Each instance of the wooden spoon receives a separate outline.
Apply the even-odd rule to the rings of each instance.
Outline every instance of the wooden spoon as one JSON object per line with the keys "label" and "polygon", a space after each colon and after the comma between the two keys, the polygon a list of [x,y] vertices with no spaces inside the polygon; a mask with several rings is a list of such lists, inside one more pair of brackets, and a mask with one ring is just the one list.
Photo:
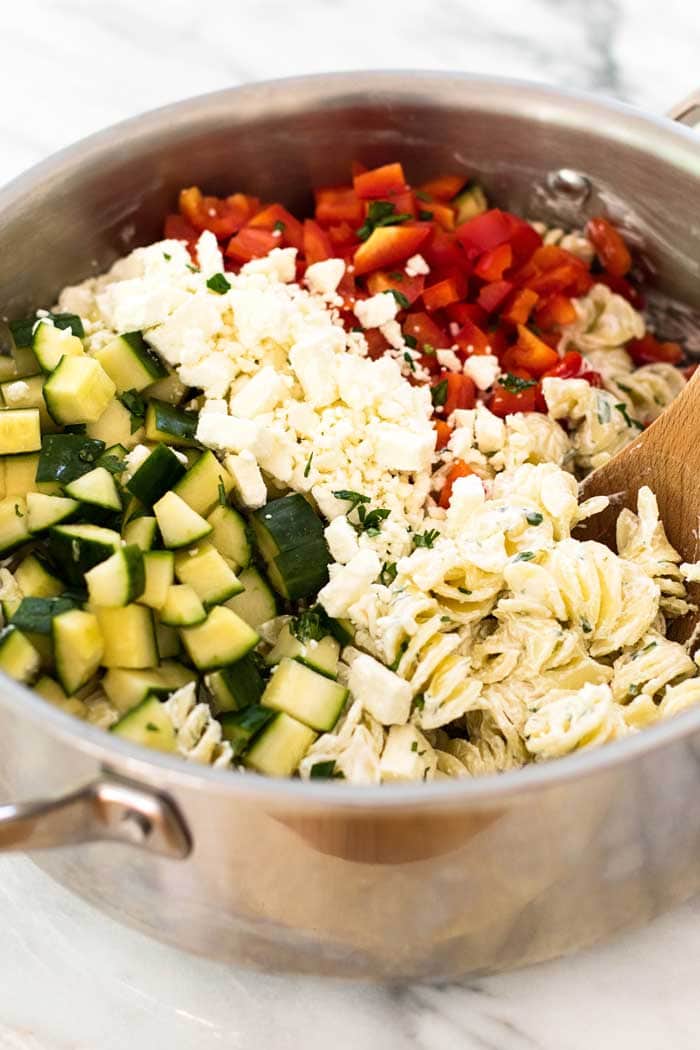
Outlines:
{"label": "wooden spoon", "polygon": [[[583,523],[577,531],[577,538],[598,540],[615,550],[615,525],[620,510],[624,506],[636,511],[637,494],[640,487],[648,485],[657,497],[660,514],[670,541],[686,562],[697,561],[700,554],[700,368],[681,393],[651,425],[606,464],[592,472],[581,484],[581,498],[603,495],[611,496],[611,504],[606,510]],[[692,613],[673,624],[670,634],[677,640],[687,640],[700,620],[700,614]],[[698,603],[700,588],[695,584],[691,589],[691,600]]]}

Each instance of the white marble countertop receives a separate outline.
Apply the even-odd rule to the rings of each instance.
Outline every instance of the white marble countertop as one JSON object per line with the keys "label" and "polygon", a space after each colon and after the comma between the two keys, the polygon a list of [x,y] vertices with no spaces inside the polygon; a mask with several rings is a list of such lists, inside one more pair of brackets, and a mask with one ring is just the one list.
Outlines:
{"label": "white marble countertop", "polygon": [[[0,1050],[137,1050],[152,1046],[186,1050],[220,1047],[290,1050],[331,1046],[336,1050],[590,1050],[697,1049],[700,1038],[696,975],[700,966],[700,902],[692,902],[647,929],[590,952],[514,974],[434,988],[408,987],[397,989],[248,974],[189,957],[121,928],[54,884],[23,857],[0,861]],[[659,112],[699,85],[700,24],[694,0],[665,0],[661,23],[657,0],[497,0],[493,2],[394,0],[306,0],[294,10],[284,0],[214,1],[198,5],[182,0],[7,0],[2,4],[4,101],[0,111],[0,184],[58,148],[107,124],[175,99],[250,80],[326,70],[389,67],[459,69],[524,77],[620,97]]]}

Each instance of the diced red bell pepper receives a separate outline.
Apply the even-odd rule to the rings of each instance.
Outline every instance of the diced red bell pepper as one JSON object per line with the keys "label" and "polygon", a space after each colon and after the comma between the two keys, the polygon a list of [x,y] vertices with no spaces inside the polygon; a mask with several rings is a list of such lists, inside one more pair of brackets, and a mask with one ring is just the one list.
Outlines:
{"label": "diced red bell pepper", "polygon": [[455,216],[454,209],[450,206],[439,201],[423,202],[419,201],[418,216],[422,221],[433,221],[442,229],[446,231],[453,231],[455,223]]}
{"label": "diced red bell pepper", "polygon": [[576,351],[567,351],[556,365],[546,371],[541,378],[554,377],[566,379],[577,378],[585,379],[591,386],[602,387],[602,378],[598,372],[590,369],[580,353]]}
{"label": "diced red bell pepper", "polygon": [[359,200],[352,187],[343,186],[319,188],[315,192],[315,218],[321,225],[330,225],[348,222],[354,229],[363,222],[365,215],[364,203]]}
{"label": "diced red bell pepper", "polygon": [[306,262],[310,265],[333,257],[333,246],[329,234],[316,222],[312,219],[305,219],[303,226],[303,251]]}
{"label": "diced red bell pepper", "polygon": [[518,290],[512,293],[501,312],[501,318],[510,324],[516,325],[526,323],[535,305],[538,301],[538,296],[536,292],[526,288]]}
{"label": "diced red bell pepper", "polygon": [[449,233],[436,226],[430,226],[431,235],[420,250],[431,270],[446,271],[460,270],[467,271],[471,268],[466,255],[453,233]]}
{"label": "diced red bell pepper", "polygon": [[413,190],[406,189],[401,192],[388,197],[387,200],[394,205],[395,214],[400,215],[408,214],[415,219],[417,215],[417,206]]}
{"label": "diced red bell pepper", "polygon": [[411,278],[401,270],[395,271],[376,271],[367,277],[367,288],[372,295],[394,289],[407,299],[410,304],[414,303],[423,292],[425,279],[424,275],[417,275]]}
{"label": "diced red bell pepper", "polygon": [[399,194],[407,188],[407,184],[401,163],[392,163],[355,175],[353,185],[356,196],[364,200],[371,199],[385,199],[394,194]]}
{"label": "diced red bell pepper", "polygon": [[640,339],[630,341],[625,348],[635,363],[640,366],[646,364],[658,362],[663,362],[675,365],[679,364],[683,358],[683,351],[678,343],[672,342],[661,342],[652,335],[648,333]]}
{"label": "diced red bell pepper", "polygon": [[461,302],[460,303],[450,304],[446,309],[447,315],[451,321],[455,322],[461,326],[469,319],[479,326],[486,326],[487,322],[487,314],[477,303]]}
{"label": "diced red bell pepper", "polygon": [[527,286],[541,296],[557,293],[569,293],[575,295],[584,294],[594,282],[583,265],[579,261],[565,262],[549,269],[528,280]]}
{"label": "diced red bell pepper", "polygon": [[249,198],[242,194],[235,194],[225,199],[203,195],[198,187],[191,187],[181,190],[179,197],[179,209],[190,224],[200,231],[209,230],[219,239],[228,238],[245,224],[251,216],[253,206],[258,207],[259,203],[256,198]]}
{"label": "diced red bell pepper", "polygon": [[444,418],[448,420],[453,411],[459,409],[472,409],[476,403],[476,388],[471,378],[461,373],[447,372],[440,376],[447,384],[447,395],[444,406]]}
{"label": "diced red bell pepper", "polygon": [[538,377],[556,365],[559,360],[558,353],[532,332],[525,325],[517,325],[518,340],[515,346],[509,352],[512,356],[512,361],[516,368],[521,368],[527,371],[530,375]]}
{"label": "diced red bell pepper", "polygon": [[376,360],[384,355],[390,345],[380,330],[376,328],[364,330],[364,334],[368,349],[368,355],[371,359]]}
{"label": "diced red bell pepper", "polygon": [[513,263],[513,253],[510,244],[504,243],[482,254],[474,267],[474,274],[488,283],[502,279],[504,273]]}
{"label": "diced red bell pepper", "polygon": [[[519,391],[508,390],[499,379],[496,384],[488,404],[490,411],[501,418],[505,418],[507,415],[519,412],[530,412],[535,410],[537,404],[538,384],[534,383]],[[514,372],[510,374],[515,376],[526,381],[531,379],[523,369],[518,373]]]}
{"label": "diced red bell pepper", "polygon": [[422,298],[426,310],[434,312],[460,300],[466,292],[466,280],[458,275],[440,281],[424,289]]}
{"label": "diced red bell pepper", "polygon": [[489,343],[491,348],[490,353],[494,354],[500,358],[507,350],[510,344],[510,334],[504,326],[497,326],[499,327],[488,329],[488,335]]}
{"label": "diced red bell pepper", "polygon": [[626,299],[635,309],[639,310],[643,309],[646,303],[646,299],[641,290],[624,277],[618,277],[608,273],[596,274],[596,282],[605,284],[615,293]]}
{"label": "diced red bell pepper", "polygon": [[278,202],[268,206],[255,214],[248,222],[248,227],[252,229],[258,228],[279,233],[278,244],[295,248],[300,252],[303,247],[303,224]]}
{"label": "diced red bell pepper", "polygon": [[439,201],[450,201],[458,194],[467,181],[467,177],[463,175],[446,174],[434,177],[420,185],[420,192]]}
{"label": "diced red bell pepper", "polygon": [[454,485],[458,478],[465,477],[475,473],[473,469],[468,464],[461,460],[455,460],[452,465],[449,472],[445,478],[445,482],[440,492],[439,501],[439,506],[446,510],[449,506]]}
{"label": "diced red bell pepper", "polygon": [[455,232],[457,238],[462,244],[470,257],[489,251],[510,240],[513,231],[513,227],[508,214],[498,209],[491,209],[459,225]]}
{"label": "diced red bell pepper", "polygon": [[448,444],[452,431],[452,429],[445,420],[434,420],[434,427],[437,434],[436,445],[436,449],[439,450],[443,448]]}
{"label": "diced red bell pepper", "polygon": [[403,225],[380,227],[374,229],[367,240],[360,244],[354,255],[355,272],[358,276],[377,269],[388,269],[415,254],[429,235],[429,229],[426,225],[407,224]]}
{"label": "diced red bell pepper", "polygon": [[514,287],[511,281],[500,280],[485,285],[480,291],[478,297],[478,304],[489,314],[499,309]]}
{"label": "diced red bell pepper", "polygon": [[226,256],[241,263],[245,263],[255,258],[260,258],[265,256],[278,245],[278,239],[270,231],[261,229],[253,229],[246,227],[238,232],[229,242],[225,252]]}
{"label": "diced red bell pepper", "polygon": [[511,225],[511,232],[509,240],[515,262],[522,263],[532,255],[542,244],[542,238],[529,223],[510,213],[506,213]]}
{"label": "diced red bell pepper", "polygon": [[491,342],[489,336],[469,318],[466,318],[462,327],[455,337],[454,342],[463,353],[467,356],[488,354],[492,352]]}
{"label": "diced red bell pepper", "polygon": [[164,225],[164,237],[168,239],[181,240],[186,242],[190,248],[195,245],[199,236],[199,231],[180,214],[167,214]]}
{"label": "diced red bell pepper", "polygon": [[415,312],[407,315],[403,325],[403,332],[416,340],[418,347],[422,350],[427,346],[434,350],[438,348],[446,348],[451,344],[446,334],[426,312]]}
{"label": "diced red bell pepper", "polygon": [[602,265],[607,272],[616,277],[623,277],[631,269],[632,263],[631,254],[618,230],[605,217],[596,217],[589,220],[586,226],[586,233],[591,242]]}
{"label": "diced red bell pepper", "polygon": [[539,305],[535,315],[536,324],[542,331],[549,331],[575,321],[577,316],[575,308],[570,298],[562,293],[554,293],[549,296]]}

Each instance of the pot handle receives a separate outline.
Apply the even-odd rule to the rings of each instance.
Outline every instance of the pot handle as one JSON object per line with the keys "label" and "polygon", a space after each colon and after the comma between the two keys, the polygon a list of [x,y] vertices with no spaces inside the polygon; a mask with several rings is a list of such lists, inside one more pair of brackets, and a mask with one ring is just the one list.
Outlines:
{"label": "pot handle", "polygon": [[21,851],[77,845],[101,841],[111,841],[133,845],[163,857],[178,859],[187,857],[191,849],[191,840],[183,820],[174,803],[164,796],[116,777],[105,775],[67,795],[15,804],[0,805],[0,851]]}
{"label": "pot handle", "polygon": [[694,128],[700,125],[700,88],[687,97],[670,108],[667,114],[669,118],[690,128]]}

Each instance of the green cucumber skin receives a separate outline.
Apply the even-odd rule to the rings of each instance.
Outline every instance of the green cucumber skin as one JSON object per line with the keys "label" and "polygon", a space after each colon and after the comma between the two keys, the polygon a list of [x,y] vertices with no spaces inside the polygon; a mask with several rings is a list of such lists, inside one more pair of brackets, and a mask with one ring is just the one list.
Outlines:
{"label": "green cucumber skin", "polygon": [[181,439],[194,441],[199,415],[198,413],[179,408],[158,400],[153,399],[148,402],[148,412],[152,413],[154,426],[159,431],[170,434]]}
{"label": "green cucumber skin", "polygon": [[321,588],[329,581],[328,566],[331,560],[325,541],[322,536],[320,540],[314,539],[301,546],[281,552],[274,558],[270,566],[272,572],[270,582],[275,585],[274,577],[279,576],[282,584],[278,591],[288,600],[294,601],[316,595]]}
{"label": "green cucumber skin", "polygon": [[63,530],[72,528],[68,526],[58,526],[50,529],[48,533],[48,550],[52,565],[56,565],[59,575],[69,583],[82,591],[85,587],[84,574],[96,565],[110,556],[118,548],[100,542],[85,540],[74,536]]}
{"label": "green cucumber skin", "polygon": [[40,319],[51,320],[56,328],[65,329],[70,328],[73,335],[82,339],[85,335],[83,323],[79,316],[68,313],[49,313],[43,318],[27,318],[9,322],[9,327],[15,341],[15,345],[19,348],[26,348],[31,347],[34,327]]}
{"label": "green cucumber skin", "polygon": [[51,623],[53,618],[61,613],[80,606],[74,598],[66,596],[52,598],[24,597],[9,622],[24,632],[30,632],[50,636],[52,632]]}
{"label": "green cucumber skin", "polygon": [[277,553],[287,551],[300,546],[313,539],[322,538],[324,529],[321,520],[304,498],[299,493],[293,493],[269,502],[264,506],[253,512],[252,518],[255,531],[265,533],[272,541]]}
{"label": "green cucumber skin", "polygon": [[127,490],[139,499],[142,503],[152,506],[184,476],[186,468],[169,448],[165,445],[159,444],[144,461],[135,472],[126,485]]}
{"label": "green cucumber skin", "polygon": [[119,337],[127,343],[145,369],[151,376],[154,382],[160,379],[165,378],[168,374],[167,370],[160,359],[148,345],[140,331],[134,331],[122,335]]}
{"label": "green cucumber skin", "polygon": [[224,667],[218,672],[232,701],[235,705],[235,709],[239,711],[259,702],[265,687],[265,682],[257,667],[254,659],[249,654],[229,667]]}
{"label": "green cucumber skin", "polygon": [[276,712],[256,704],[248,707],[241,711],[227,712],[220,715],[218,719],[222,727],[222,737],[231,744],[235,758],[240,755],[250,746],[257,734],[275,717]]}
{"label": "green cucumber skin", "polygon": [[43,435],[36,476],[36,482],[50,482],[55,481],[65,485],[94,469],[105,448],[105,443],[98,439],[88,438],[81,434],[67,433]]}

